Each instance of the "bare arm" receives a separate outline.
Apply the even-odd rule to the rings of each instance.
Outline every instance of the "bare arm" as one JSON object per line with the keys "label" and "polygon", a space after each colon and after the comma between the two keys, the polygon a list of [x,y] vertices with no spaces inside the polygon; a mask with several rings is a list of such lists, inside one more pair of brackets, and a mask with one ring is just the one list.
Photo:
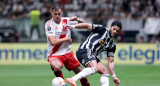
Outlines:
{"label": "bare arm", "polygon": [[83,19],[79,18],[77,18],[78,23],[85,23],[85,21]]}
{"label": "bare arm", "polygon": [[78,23],[82,23],[86,22],[82,19],[75,16],[74,16],[70,18],[70,21],[77,21]]}
{"label": "bare arm", "polygon": [[52,46],[58,45],[66,41],[68,41],[70,45],[72,43],[72,39],[70,37],[66,37],[61,39],[57,39],[55,35],[52,35],[48,37],[49,41],[51,44],[52,45],[54,45]]}
{"label": "bare arm", "polygon": [[114,57],[108,57],[108,67],[111,74],[114,82],[116,85],[117,86],[120,84],[120,80],[116,77],[115,70],[114,61]]}
{"label": "bare arm", "polygon": [[114,61],[114,57],[108,57],[108,67],[111,74],[112,75],[116,74],[115,73]]}

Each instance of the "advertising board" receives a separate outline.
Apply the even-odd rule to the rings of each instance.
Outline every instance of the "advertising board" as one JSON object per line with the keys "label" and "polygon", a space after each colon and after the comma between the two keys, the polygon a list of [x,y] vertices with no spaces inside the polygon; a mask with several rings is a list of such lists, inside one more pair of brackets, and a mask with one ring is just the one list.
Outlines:
{"label": "advertising board", "polygon": [[[0,44],[0,64],[49,64],[47,61],[47,44],[45,43],[19,43],[13,44],[15,43],[3,44],[4,43]],[[114,58],[115,58],[115,64],[160,64],[160,49],[159,44],[137,44],[139,43],[134,44],[120,43],[116,45],[116,50]],[[98,57],[103,63],[107,63],[107,52],[102,52]],[[74,53],[75,53],[78,48],[79,44],[77,43],[73,44],[72,45],[72,49]]]}

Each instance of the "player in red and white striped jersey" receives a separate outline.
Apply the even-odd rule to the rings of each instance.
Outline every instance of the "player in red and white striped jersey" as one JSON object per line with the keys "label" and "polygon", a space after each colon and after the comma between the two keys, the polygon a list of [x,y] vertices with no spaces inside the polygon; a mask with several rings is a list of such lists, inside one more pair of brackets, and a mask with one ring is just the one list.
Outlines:
{"label": "player in red and white striped jersey", "polygon": [[[61,77],[64,78],[62,72],[61,68],[62,70],[63,65],[65,66],[68,71],[73,70],[76,74],[80,72],[82,69],[80,65],[80,63],[75,56],[72,50],[71,49],[72,40],[71,37],[71,33],[70,29],[67,28],[67,25],[70,25],[84,22],[84,20],[76,17],[62,17],[62,11],[61,7],[57,4],[54,4],[51,10],[52,19],[48,20],[45,25],[45,30],[47,38],[47,43],[48,55],[48,59],[50,63],[51,67],[54,72],[54,73],[57,77]],[[87,78],[80,79],[82,86],[90,86],[89,82],[88,82]]]}

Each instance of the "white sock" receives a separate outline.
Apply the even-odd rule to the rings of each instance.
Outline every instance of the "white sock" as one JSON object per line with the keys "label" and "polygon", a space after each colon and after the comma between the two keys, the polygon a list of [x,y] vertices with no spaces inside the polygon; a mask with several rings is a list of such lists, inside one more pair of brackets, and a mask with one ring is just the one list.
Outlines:
{"label": "white sock", "polygon": [[100,80],[101,86],[109,86],[109,74],[102,74],[100,78]]}
{"label": "white sock", "polygon": [[95,72],[94,68],[88,67],[89,68],[85,68],[80,72],[74,76],[72,78],[76,80],[76,81],[80,79],[84,78],[89,75],[96,73]]}

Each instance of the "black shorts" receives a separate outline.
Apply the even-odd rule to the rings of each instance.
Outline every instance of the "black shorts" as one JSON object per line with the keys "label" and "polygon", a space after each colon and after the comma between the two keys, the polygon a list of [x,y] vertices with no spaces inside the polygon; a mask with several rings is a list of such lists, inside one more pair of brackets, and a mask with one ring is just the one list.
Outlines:
{"label": "black shorts", "polygon": [[97,62],[97,63],[101,61],[94,55],[92,54],[94,53],[90,53],[91,51],[86,50],[88,49],[78,49],[78,51],[76,53],[77,58],[82,65],[85,66],[91,61],[94,60],[98,61]]}

